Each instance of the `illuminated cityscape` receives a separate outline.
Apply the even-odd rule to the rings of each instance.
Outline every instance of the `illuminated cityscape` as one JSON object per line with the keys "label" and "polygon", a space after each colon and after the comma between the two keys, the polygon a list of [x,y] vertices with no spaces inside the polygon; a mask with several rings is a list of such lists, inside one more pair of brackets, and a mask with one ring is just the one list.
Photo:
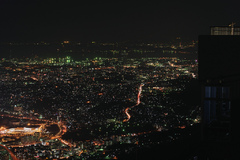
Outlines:
{"label": "illuminated cityscape", "polygon": [[14,0],[0,0],[0,7],[0,123],[0,160],[43,160],[47,159],[56,160],[101,160],[108,159],[131,160],[177,160],[225,160],[240,159],[239,152],[238,110],[240,89],[239,70],[240,34],[239,19],[240,11],[237,3],[231,0],[227,1],[215,0],[206,2],[184,1],[105,1],[84,1]]}
{"label": "illuminated cityscape", "polygon": [[[32,59],[9,59],[5,58],[1,60],[1,95],[1,113],[2,119],[9,119],[1,124],[1,130],[2,144],[10,146],[13,152],[19,159],[35,157],[44,157],[61,159],[70,157],[90,159],[98,157],[114,159],[118,158],[121,154],[122,150],[112,150],[110,146],[119,145],[127,145],[126,152],[127,153],[139,147],[173,141],[181,136],[180,132],[163,140],[156,141],[148,139],[144,140],[145,135],[159,133],[173,129],[183,129],[188,126],[192,126],[199,123],[201,119],[200,114],[200,106],[196,103],[190,104],[180,98],[176,100],[175,96],[181,96],[186,90],[190,90],[190,82],[194,85],[197,81],[198,63],[196,59],[177,58],[168,52],[171,57],[159,57],[134,58],[129,55],[122,55],[118,58],[113,56],[112,58],[96,57],[92,59],[87,58],[82,60],[75,61],[69,56],[62,58],[47,58],[41,59],[37,57]],[[58,150],[63,147],[65,151]],[[22,152],[23,147],[27,151]],[[36,148],[39,152],[35,152]]]}

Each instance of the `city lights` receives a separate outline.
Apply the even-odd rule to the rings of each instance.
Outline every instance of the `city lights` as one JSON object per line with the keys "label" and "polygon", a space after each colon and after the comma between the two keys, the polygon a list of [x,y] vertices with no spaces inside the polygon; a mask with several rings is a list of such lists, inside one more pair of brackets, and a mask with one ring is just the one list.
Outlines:
{"label": "city lights", "polygon": [[[162,50],[163,44],[148,44],[137,44],[138,49],[126,50],[127,46],[123,51],[117,48],[114,50],[96,50],[100,52],[100,55],[106,53],[117,57],[107,57],[101,56],[76,60],[69,55],[59,57],[43,58],[36,57],[23,59],[5,59],[0,62],[0,70],[4,73],[0,75],[2,86],[0,92],[3,96],[2,99],[2,106],[6,106],[10,105],[10,109],[6,107],[2,110],[0,110],[2,119],[8,119],[8,123],[1,123],[0,134],[3,143],[9,146],[15,155],[20,159],[24,157],[45,157],[59,159],[74,157],[79,157],[89,159],[99,156],[103,158],[107,156],[111,159],[117,159],[122,151],[110,149],[115,145],[134,145],[126,150],[126,154],[138,148],[143,148],[148,145],[156,145],[177,140],[182,136],[178,131],[173,135],[164,138],[164,140],[153,140],[144,138],[152,135],[177,129],[183,130],[188,127],[196,125],[200,122],[199,115],[199,106],[195,106],[194,109],[188,110],[182,108],[192,108],[180,99],[176,98],[175,94],[179,96],[185,91],[190,89],[188,84],[197,80],[198,76],[197,72],[198,62],[193,59],[186,59],[175,56],[153,57],[124,57],[147,52],[156,54],[150,47],[156,48],[167,54],[171,54],[178,49],[177,45],[169,50],[168,46],[174,45],[165,44],[167,49]],[[87,44],[86,46],[103,47],[110,45],[112,48],[115,44],[108,44],[95,42]],[[59,47],[59,52],[66,48],[68,53],[71,53],[68,45],[75,46],[74,42],[62,44],[62,48]],[[181,43],[181,47],[192,47],[192,41],[189,46],[185,43]],[[146,50],[141,48],[144,46],[149,48]],[[64,153],[58,148],[64,148]],[[183,111],[177,113],[181,107]],[[39,150],[36,154],[35,150]]]}

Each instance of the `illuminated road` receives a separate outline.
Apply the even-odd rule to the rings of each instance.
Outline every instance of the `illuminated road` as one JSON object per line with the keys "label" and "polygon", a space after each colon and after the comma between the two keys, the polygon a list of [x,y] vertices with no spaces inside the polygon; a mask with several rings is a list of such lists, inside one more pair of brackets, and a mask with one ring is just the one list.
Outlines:
{"label": "illuminated road", "polygon": [[70,143],[66,141],[61,138],[56,138],[59,140],[64,144],[70,147],[74,146]]}
{"label": "illuminated road", "polygon": [[13,160],[18,160],[16,157],[7,147],[0,144],[0,146],[7,150],[8,152],[11,156]]}
{"label": "illuminated road", "polygon": [[1,114],[0,116],[5,117],[7,117],[19,119],[24,119],[33,120],[45,122],[52,122],[49,120],[44,119],[40,119],[33,117],[35,118],[30,117],[32,118],[28,117],[26,117],[14,115]]}
{"label": "illuminated road", "polygon": [[144,86],[144,84],[141,84],[138,91],[137,102],[134,106],[129,107],[124,110],[126,111],[124,111],[127,116],[127,119],[124,119],[123,122],[126,122],[130,120],[131,116],[128,112],[129,110],[130,109],[134,107],[139,105],[141,103],[140,99],[142,90],[142,86]]}
{"label": "illuminated road", "polygon": [[66,126],[62,125],[61,123],[57,123],[57,124],[59,128],[59,132],[53,137],[50,139],[58,139],[59,140],[64,144],[70,147],[74,146],[69,142],[66,141],[61,138],[64,133],[65,135],[66,130]]}

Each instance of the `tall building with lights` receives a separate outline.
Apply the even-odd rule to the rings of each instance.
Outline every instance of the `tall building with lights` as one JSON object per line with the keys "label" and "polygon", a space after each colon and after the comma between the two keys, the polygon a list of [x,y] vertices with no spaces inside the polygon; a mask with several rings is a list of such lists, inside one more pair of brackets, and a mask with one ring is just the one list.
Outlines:
{"label": "tall building with lights", "polygon": [[213,148],[216,147],[223,150],[223,152],[218,154],[226,155],[224,151],[229,150],[232,150],[232,146],[240,141],[239,121],[240,97],[240,40],[240,36],[233,34],[231,33],[227,35],[218,35],[214,34],[210,35],[203,35],[199,36],[199,47],[198,51],[199,59],[199,78],[202,88],[202,135],[203,141],[208,144],[212,144]]}

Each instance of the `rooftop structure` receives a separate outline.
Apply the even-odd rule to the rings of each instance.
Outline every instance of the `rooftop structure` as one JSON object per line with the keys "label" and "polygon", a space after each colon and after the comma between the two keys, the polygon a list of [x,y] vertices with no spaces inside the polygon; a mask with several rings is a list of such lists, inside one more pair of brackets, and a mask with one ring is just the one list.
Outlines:
{"label": "rooftop structure", "polygon": [[228,26],[212,26],[211,29],[211,35],[240,35],[240,27],[235,27],[235,25],[234,27],[235,23],[232,23]]}

